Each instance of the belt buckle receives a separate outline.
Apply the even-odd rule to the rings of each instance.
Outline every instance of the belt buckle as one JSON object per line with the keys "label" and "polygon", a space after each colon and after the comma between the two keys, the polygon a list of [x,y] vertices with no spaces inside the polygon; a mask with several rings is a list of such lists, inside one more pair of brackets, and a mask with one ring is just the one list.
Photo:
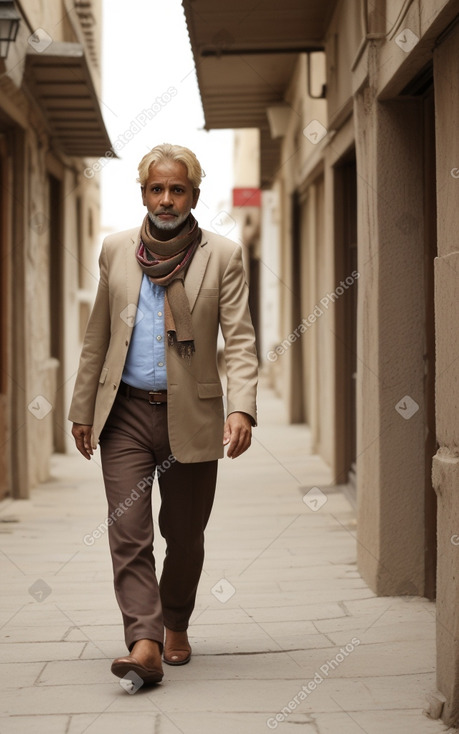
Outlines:
{"label": "belt buckle", "polygon": [[152,400],[152,396],[156,395],[157,393],[157,391],[150,391],[148,392],[149,396],[149,404],[152,405],[159,405],[162,403],[159,401]]}

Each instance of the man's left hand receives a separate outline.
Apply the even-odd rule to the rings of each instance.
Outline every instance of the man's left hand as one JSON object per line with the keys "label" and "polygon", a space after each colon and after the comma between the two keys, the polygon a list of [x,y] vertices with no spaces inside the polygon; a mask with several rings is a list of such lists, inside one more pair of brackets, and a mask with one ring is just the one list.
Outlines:
{"label": "man's left hand", "polygon": [[223,444],[228,446],[227,451],[227,457],[232,458],[236,458],[246,451],[251,444],[252,425],[251,420],[248,414],[241,412],[233,412],[228,416],[224,427]]}

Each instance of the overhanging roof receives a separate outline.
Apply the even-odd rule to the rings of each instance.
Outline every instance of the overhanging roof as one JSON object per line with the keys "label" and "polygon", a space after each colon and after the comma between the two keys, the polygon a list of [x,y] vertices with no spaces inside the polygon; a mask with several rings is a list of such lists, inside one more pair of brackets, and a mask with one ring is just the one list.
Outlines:
{"label": "overhanging roof", "polygon": [[54,145],[69,156],[100,157],[111,150],[111,143],[102,116],[98,99],[82,45],[77,43],[54,42],[44,51],[39,53],[32,49],[27,53],[25,74],[27,83],[48,122]]}
{"label": "overhanging roof", "polygon": [[195,62],[207,128],[238,127],[256,127],[266,123],[265,106],[282,102],[296,62],[298,53],[323,49],[326,29],[337,0],[264,0],[252,7],[244,0],[182,0]]}
{"label": "overhanging roof", "polygon": [[244,0],[182,0],[190,38],[204,111],[206,129],[256,127],[261,129],[261,174],[262,184],[272,177],[274,161],[278,156],[272,154],[280,148],[280,140],[270,140],[266,108],[283,102],[299,53],[323,49],[325,32],[337,0],[263,0],[252,7]]}

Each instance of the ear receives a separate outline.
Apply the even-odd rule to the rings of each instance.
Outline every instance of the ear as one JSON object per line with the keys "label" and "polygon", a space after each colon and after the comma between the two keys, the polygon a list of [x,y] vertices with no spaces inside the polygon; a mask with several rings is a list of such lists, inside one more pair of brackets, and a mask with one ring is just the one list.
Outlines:
{"label": "ear", "polygon": [[195,208],[198,202],[198,201],[200,194],[200,189],[198,188],[193,190],[193,199],[192,208]]}
{"label": "ear", "polygon": [[146,206],[145,193],[145,186],[141,186],[141,193],[143,205]]}

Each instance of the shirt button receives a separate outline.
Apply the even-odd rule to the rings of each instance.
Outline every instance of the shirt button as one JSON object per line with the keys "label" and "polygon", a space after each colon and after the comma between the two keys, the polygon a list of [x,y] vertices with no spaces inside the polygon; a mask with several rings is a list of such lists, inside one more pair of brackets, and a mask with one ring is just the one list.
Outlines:
{"label": "shirt button", "polygon": [[164,363],[162,362],[158,362],[158,366],[161,367],[165,366],[164,365]]}
{"label": "shirt button", "polygon": [[162,312],[160,311],[159,310],[157,314],[160,318],[162,316]]}
{"label": "shirt button", "polygon": [[162,336],[161,335],[157,335],[156,339],[158,340],[156,341],[160,341],[162,340]]}

